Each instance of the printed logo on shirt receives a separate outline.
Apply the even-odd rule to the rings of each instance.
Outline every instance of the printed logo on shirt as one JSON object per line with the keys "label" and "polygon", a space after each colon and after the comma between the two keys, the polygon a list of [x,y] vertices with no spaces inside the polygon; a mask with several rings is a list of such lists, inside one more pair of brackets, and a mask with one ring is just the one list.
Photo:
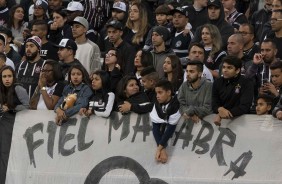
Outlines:
{"label": "printed logo on shirt", "polygon": [[240,88],[241,88],[240,84],[237,84],[235,87],[235,93],[238,94],[240,93]]}
{"label": "printed logo on shirt", "polygon": [[39,66],[37,66],[35,70],[35,73],[40,73],[41,71],[41,67]]}
{"label": "printed logo on shirt", "polygon": [[177,41],[175,45],[176,47],[180,47],[182,44],[182,42],[181,41]]}

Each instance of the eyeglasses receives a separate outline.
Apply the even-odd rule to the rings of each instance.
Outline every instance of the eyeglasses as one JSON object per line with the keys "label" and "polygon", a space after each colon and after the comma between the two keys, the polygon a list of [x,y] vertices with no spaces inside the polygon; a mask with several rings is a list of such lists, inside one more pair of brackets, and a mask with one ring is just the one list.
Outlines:
{"label": "eyeglasses", "polygon": [[42,69],[41,72],[49,72],[54,70],[48,70]]}
{"label": "eyeglasses", "polygon": [[106,57],[109,57],[116,56],[116,54],[112,53],[108,53],[107,52]]}
{"label": "eyeglasses", "polygon": [[271,18],[270,21],[270,23],[276,23],[278,21],[282,21],[281,17],[280,19],[275,18]]}
{"label": "eyeglasses", "polygon": [[243,32],[238,31],[237,33],[243,35],[241,36],[245,36],[249,34],[251,34],[253,33]]}

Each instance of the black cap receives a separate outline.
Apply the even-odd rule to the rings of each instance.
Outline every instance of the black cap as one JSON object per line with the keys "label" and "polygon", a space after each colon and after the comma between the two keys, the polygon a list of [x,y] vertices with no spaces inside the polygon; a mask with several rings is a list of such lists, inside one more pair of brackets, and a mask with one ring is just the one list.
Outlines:
{"label": "black cap", "polygon": [[154,27],[153,28],[153,32],[155,32],[162,37],[164,41],[166,41],[170,39],[170,33],[166,27],[160,26],[156,26]]}
{"label": "black cap", "polygon": [[62,48],[66,48],[71,49],[76,51],[77,49],[77,45],[73,40],[64,38],[60,41],[59,45],[54,45],[55,47]]}
{"label": "black cap", "polygon": [[209,0],[207,6],[207,7],[212,6],[214,6],[219,8],[223,5],[222,4],[220,0]]}
{"label": "black cap", "polygon": [[187,17],[188,17],[188,6],[183,6],[181,7],[177,7],[174,9],[170,11],[171,15],[172,15],[177,12],[178,12],[182,14]]}
{"label": "black cap", "polygon": [[115,28],[116,29],[123,30],[123,27],[122,23],[116,20],[113,20],[111,21],[106,24],[106,28],[111,27]]}

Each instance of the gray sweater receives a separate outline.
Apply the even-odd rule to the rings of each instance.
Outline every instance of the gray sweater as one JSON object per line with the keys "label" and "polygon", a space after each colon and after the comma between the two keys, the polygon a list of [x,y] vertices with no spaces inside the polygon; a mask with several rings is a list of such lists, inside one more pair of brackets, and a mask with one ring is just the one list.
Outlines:
{"label": "gray sweater", "polygon": [[212,113],[211,103],[212,91],[212,83],[204,79],[201,79],[200,85],[197,89],[193,89],[191,85],[187,81],[183,83],[179,89],[178,94],[178,99],[180,103],[180,112],[181,114],[185,113],[190,116],[195,115],[196,115],[201,118],[202,118]]}

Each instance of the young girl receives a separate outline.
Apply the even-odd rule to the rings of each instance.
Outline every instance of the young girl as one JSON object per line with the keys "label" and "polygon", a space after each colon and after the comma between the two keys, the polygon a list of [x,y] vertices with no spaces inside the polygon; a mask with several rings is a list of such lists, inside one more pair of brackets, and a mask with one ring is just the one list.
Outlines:
{"label": "young girl", "polygon": [[0,101],[1,107],[4,113],[7,112],[14,112],[19,111],[25,109],[27,109],[29,105],[29,99],[28,95],[26,91],[21,85],[17,85],[16,82],[16,78],[15,71],[9,66],[4,66],[1,70],[0,75],[1,73],[1,77],[0,90],[1,90],[0,95]]}
{"label": "young girl", "polygon": [[59,100],[54,109],[57,115],[56,118],[56,122],[59,126],[60,125],[64,122],[70,117],[77,113],[78,113],[81,108],[87,107],[89,99],[92,95],[93,93],[90,87],[89,86],[90,82],[88,73],[87,72],[83,67],[82,65],[73,65],[70,69],[68,73],[68,78],[69,84],[64,88],[62,96]]}
{"label": "young girl", "polygon": [[110,114],[112,110],[114,102],[115,97],[114,93],[110,92],[109,93],[110,86],[110,82],[111,84],[110,78],[107,72],[100,70],[98,70],[93,73],[92,78],[92,88],[94,91],[94,93],[90,99],[88,108],[81,108],[79,112],[80,115],[84,115],[89,116],[93,114],[99,116],[107,118]]}
{"label": "young girl", "polygon": [[5,175],[8,163],[10,147],[11,143],[13,128],[16,112],[28,108],[29,100],[28,94],[24,88],[20,85],[16,85],[16,75],[14,70],[9,66],[4,66],[0,71],[1,80],[0,81],[0,137],[1,135],[0,142],[0,156],[1,164],[0,169],[3,174],[0,174],[0,183],[5,183]]}
{"label": "young girl", "polygon": [[136,77],[132,76],[126,76],[122,78],[117,87],[117,93],[116,91],[117,98],[116,102],[117,106],[117,111],[121,112],[122,113],[127,113],[131,111],[132,111],[139,114],[150,112],[152,108],[152,105],[146,94],[144,92],[140,91],[140,85]]}
{"label": "young girl", "polygon": [[164,64],[163,65],[163,69],[165,74],[165,78],[172,83],[174,92],[177,92],[179,88],[183,82],[183,71],[179,58],[175,55],[169,55],[165,60]]}

